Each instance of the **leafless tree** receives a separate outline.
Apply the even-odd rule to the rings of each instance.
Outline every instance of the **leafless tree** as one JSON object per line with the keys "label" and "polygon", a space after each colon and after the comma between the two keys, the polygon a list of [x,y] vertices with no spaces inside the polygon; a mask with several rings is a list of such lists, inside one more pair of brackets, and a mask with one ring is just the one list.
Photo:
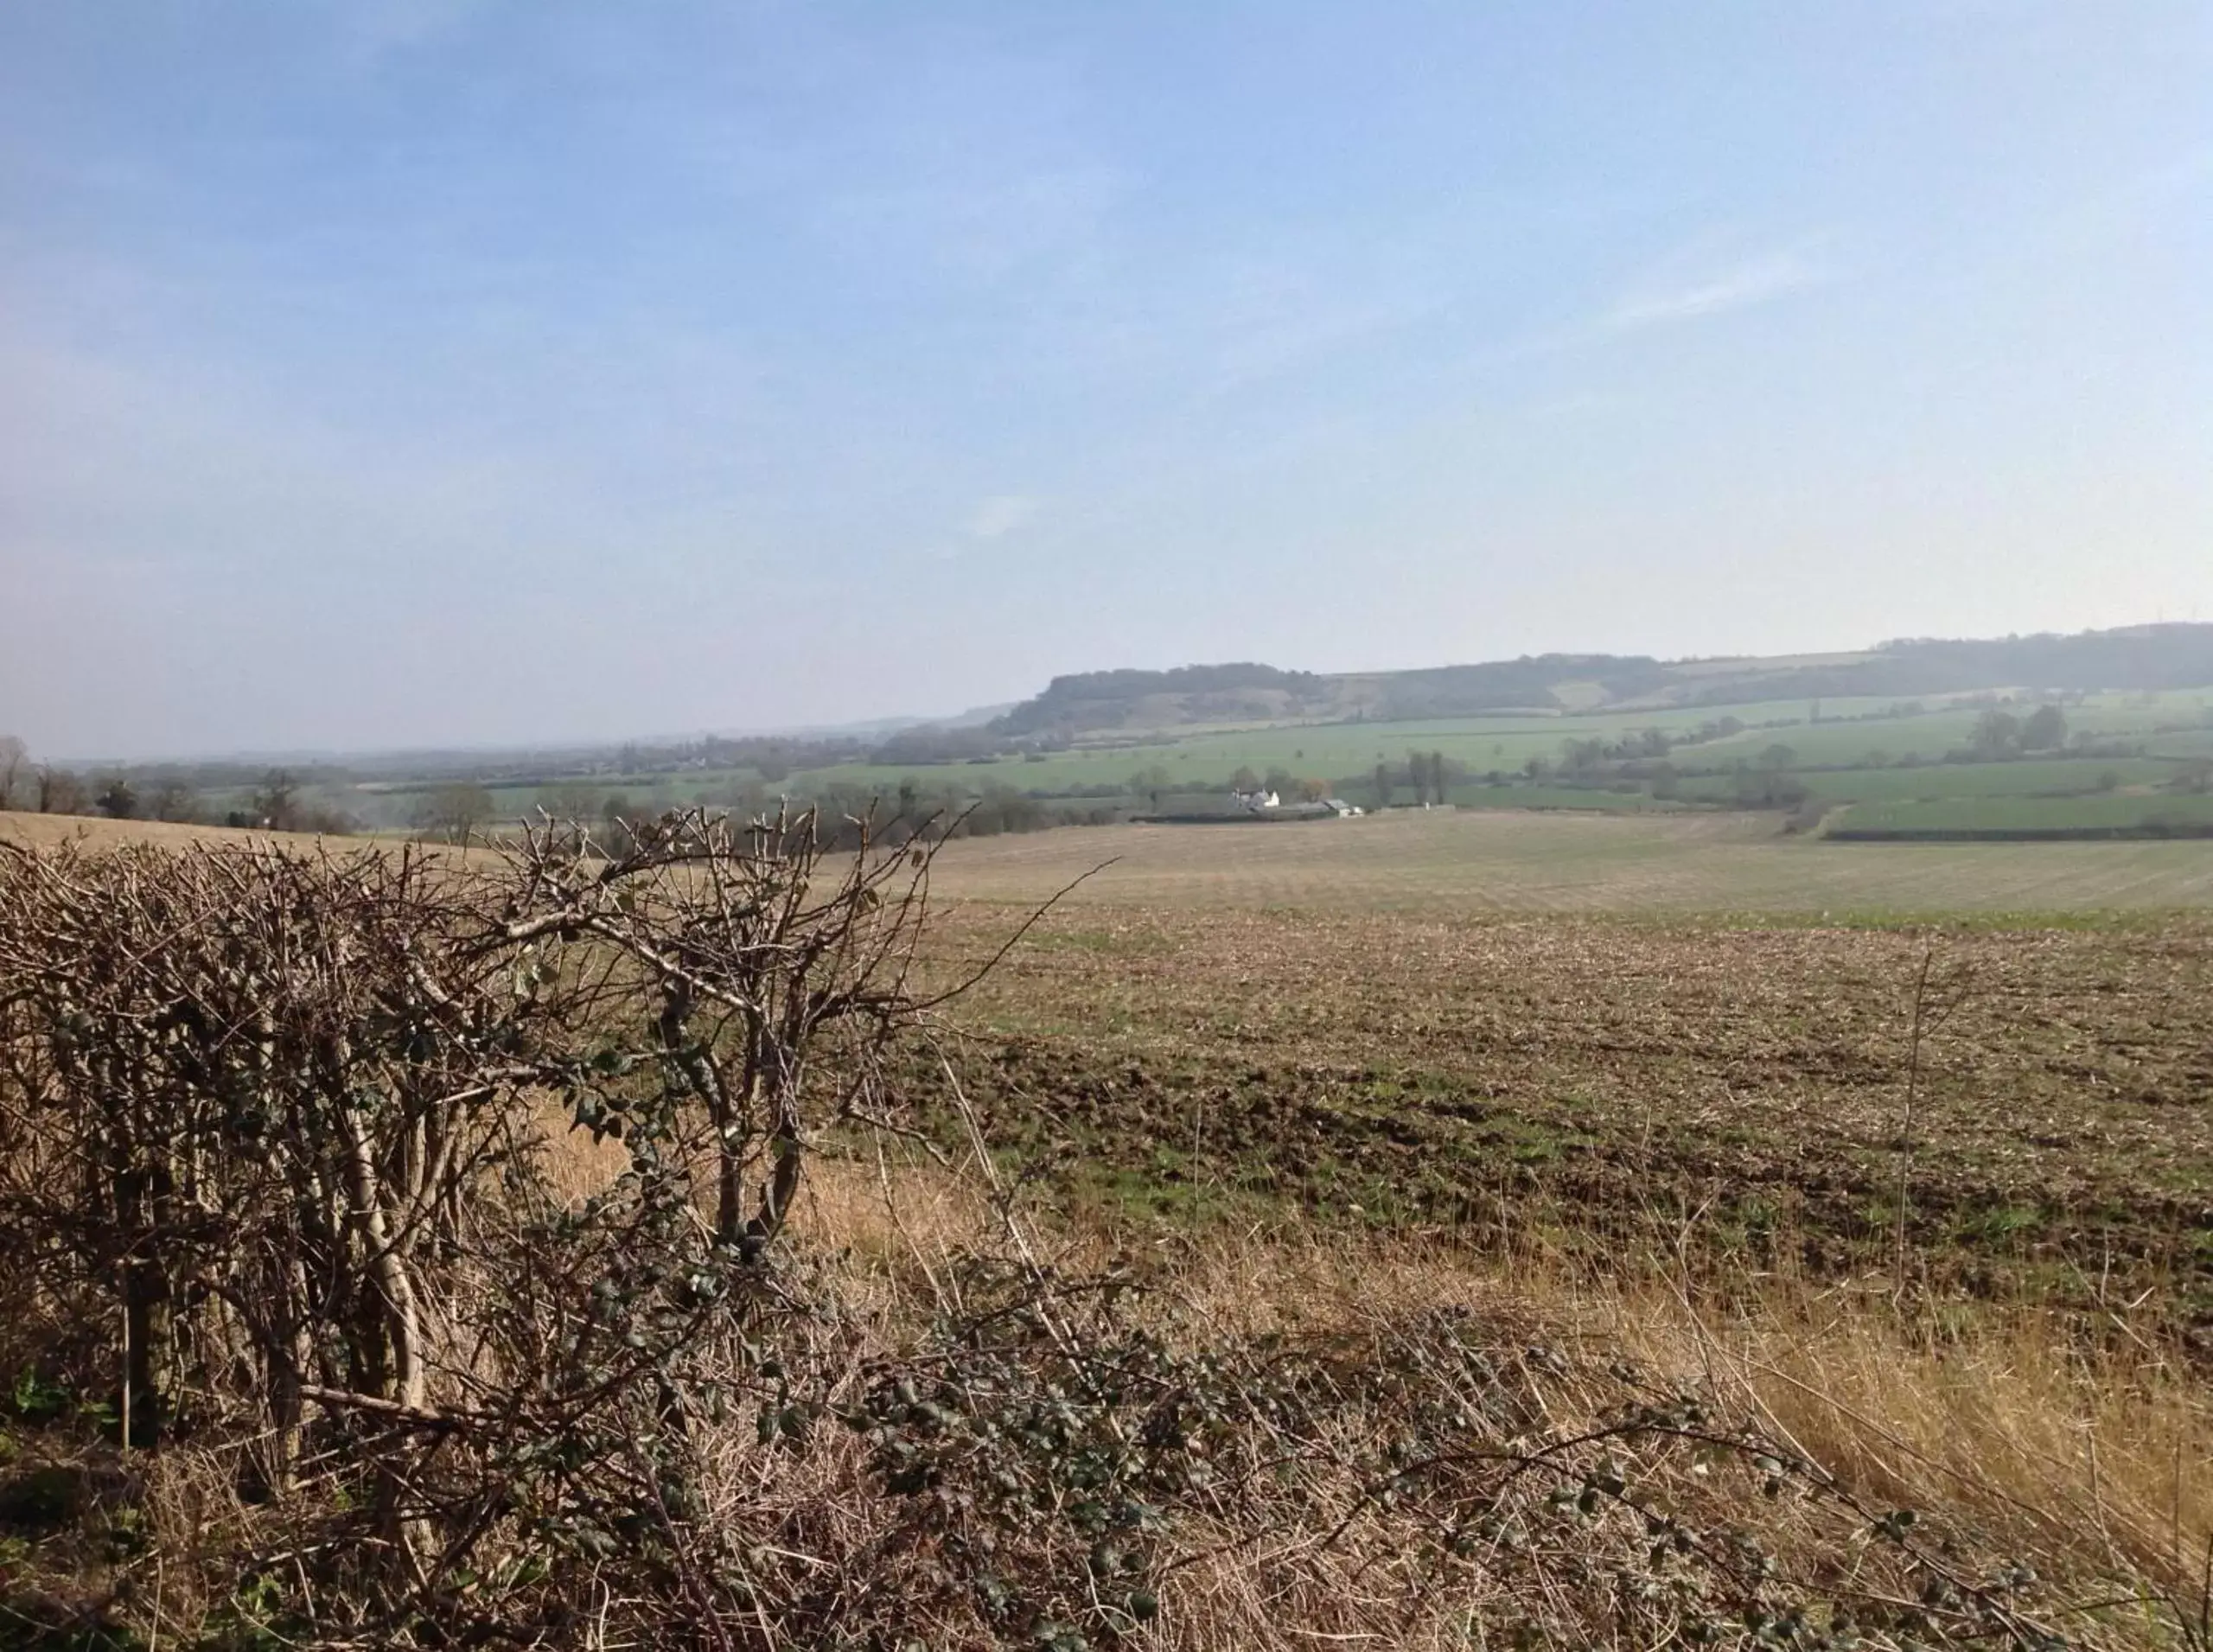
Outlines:
{"label": "leafless tree", "polygon": [[545,789],[541,795],[541,807],[553,820],[588,824],[600,819],[606,795],[602,788],[585,781],[566,781]]}
{"label": "leafless tree", "polygon": [[702,1109],[717,1166],[716,1233],[727,1244],[772,1238],[788,1217],[813,1133],[825,1125],[868,1111],[883,1049],[924,1005],[908,983],[927,909],[927,874],[934,852],[928,834],[910,826],[890,845],[876,840],[864,820],[858,852],[829,857],[815,813],[785,810],[746,822],[696,807],[632,827],[623,852],[603,859],[589,837],[550,822],[530,828],[506,863],[510,940],[592,941],[624,959],[654,1005],[654,1050],[679,1094]]}
{"label": "leafless tree", "polygon": [[191,787],[182,781],[171,780],[159,784],[146,800],[144,812],[147,818],[165,822],[189,823],[201,818],[198,795]]}
{"label": "leafless tree", "polygon": [[300,821],[297,782],[289,771],[280,768],[269,770],[252,799],[250,811],[256,823],[273,831],[294,831]]}
{"label": "leafless tree", "polygon": [[41,766],[36,774],[36,801],[38,813],[54,814],[83,814],[89,807],[89,800],[83,781],[71,771],[48,764]]}
{"label": "leafless tree", "polygon": [[418,824],[428,832],[450,843],[466,843],[491,824],[497,807],[490,790],[473,781],[458,781],[439,786],[430,795],[418,816]]}
{"label": "leafless tree", "polygon": [[18,736],[0,734],[0,811],[12,807],[16,786],[28,762],[28,751],[24,743]]}

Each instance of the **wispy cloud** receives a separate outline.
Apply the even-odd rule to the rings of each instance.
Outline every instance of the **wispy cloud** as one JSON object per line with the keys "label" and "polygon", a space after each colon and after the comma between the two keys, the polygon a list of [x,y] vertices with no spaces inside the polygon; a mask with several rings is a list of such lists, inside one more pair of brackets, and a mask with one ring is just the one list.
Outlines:
{"label": "wispy cloud", "polygon": [[979,549],[1006,539],[1036,519],[1041,502],[1031,495],[1004,494],[983,496],[953,523],[950,532],[920,551],[922,560],[935,564],[953,564]]}
{"label": "wispy cloud", "polygon": [[1209,366],[1203,384],[1213,396],[1230,393],[1341,351],[1366,344],[1433,314],[1442,301],[1410,283],[1377,279],[1372,271],[1338,272],[1341,279],[1293,265],[1256,264],[1200,282],[1190,324],[1195,335],[1183,353]]}
{"label": "wispy cloud", "polygon": [[1029,496],[1018,494],[998,494],[985,497],[978,502],[962,524],[965,533],[973,539],[987,542],[1000,539],[1033,520],[1038,511],[1038,501]]}
{"label": "wispy cloud", "polygon": [[1693,273],[1678,258],[1629,289],[1605,310],[1601,324],[1610,331],[1627,331],[1680,322],[1756,307],[1839,278],[1836,271],[1817,255],[1810,244],[1803,242]]}

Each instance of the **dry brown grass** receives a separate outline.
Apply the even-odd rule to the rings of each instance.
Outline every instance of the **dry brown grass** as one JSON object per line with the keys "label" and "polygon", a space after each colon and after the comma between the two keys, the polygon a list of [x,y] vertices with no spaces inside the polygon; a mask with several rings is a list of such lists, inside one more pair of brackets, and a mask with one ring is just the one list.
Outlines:
{"label": "dry brown grass", "polygon": [[[0,836],[41,847],[76,839],[96,849],[139,842],[175,848],[195,844],[273,842],[301,846],[315,839],[297,834],[274,833],[209,826],[0,811]],[[331,839],[335,842],[354,842],[350,839]]]}
{"label": "dry brown grass", "polygon": [[1807,1296],[1783,1300],[1759,1315],[1716,1324],[1648,1299],[1622,1304],[1618,1334],[1656,1361],[1698,1360],[1753,1402],[1781,1433],[1872,1497],[1962,1515],[1984,1539],[2021,1555],[2042,1557],[2045,1571],[2134,1572],[2186,1597],[2198,1585],[2213,1515],[2204,1465],[2213,1459],[2213,1408],[2203,1387],[2159,1352],[2085,1354],[2057,1334],[2049,1316],[1991,1313],[1939,1329],[1874,1302]]}
{"label": "dry brown grass", "polygon": [[[2213,1396],[2156,1346],[2088,1352],[2046,1315],[1991,1306],[1933,1311],[1870,1291],[1772,1276],[1728,1294],[1688,1286],[1665,1254],[1629,1257],[1608,1280],[1561,1263],[1542,1241],[1485,1255],[1432,1239],[1335,1232],[1300,1225],[1175,1233],[1016,1212],[1014,1229],[975,1161],[946,1169],[896,1140],[861,1139],[819,1164],[794,1226],[820,1293],[841,1305],[823,1336],[835,1392],[851,1398],[869,1368],[934,1346],[933,1328],[960,1311],[966,1264],[1017,1247],[1056,1277],[1122,1266],[1144,1283],[1135,1313],[1148,1331],[1186,1354],[1283,1337],[1364,1371],[1387,1373],[1403,1361],[1419,1327],[1457,1316],[1505,1365],[1530,1346],[1559,1350],[1559,1375],[1527,1388],[1542,1417],[1515,1438],[1477,1435],[1475,1445],[1527,1451],[1602,1425],[1620,1406],[1624,1362],[1653,1390],[1693,1394],[1788,1445],[1869,1509],[1914,1508],[1946,1564],[1978,1579],[2024,1562],[2038,1574],[2022,1610],[2085,1648],[2183,1647],[2172,1619],[2139,1604],[2069,1609],[2158,1594],[2194,1601],[2213,1527]],[[1373,1505],[1349,1436],[1342,1473],[1308,1473],[1292,1494],[1230,1523],[1187,1518],[1158,1549],[1160,1616],[1119,1642],[1160,1649],[1642,1645],[1615,1625],[1608,1603],[1649,1541],[1626,1511],[1610,1512],[1504,1565],[1483,1557],[1439,1571],[1415,1515]],[[735,1530],[762,1533],[787,1570],[866,1585],[854,1559],[900,1542],[905,1506],[875,1489],[864,1438],[826,1426],[801,1452],[764,1450],[745,1412],[706,1442],[711,1515]],[[1743,1532],[1774,1557],[1783,1584],[1817,1596],[1911,1599],[1923,1579],[1801,1476],[1777,1497],[1727,1461],[1631,1445],[1620,1453],[1639,1493],[1703,1530]],[[282,1547],[282,1514],[241,1502],[226,1459],[183,1449],[142,1465],[145,1530],[182,1550],[210,1530]],[[154,1623],[188,1627],[226,1608],[207,1578],[182,1568],[155,1579]],[[581,1197],[621,1170],[618,1151],[572,1132],[556,1138],[557,1180]],[[939,1623],[932,1644],[986,1644],[980,1623],[953,1614]],[[1550,1639],[1515,1640],[1534,1622]]]}
{"label": "dry brown grass", "polygon": [[[1991,1306],[1936,1312],[1871,1288],[1828,1288],[1782,1278],[1731,1293],[1728,1309],[1679,1285],[1665,1258],[1634,1259],[1610,1282],[1547,1263],[1541,1246],[1502,1260],[1430,1241],[1330,1236],[1300,1227],[1165,1236],[1047,1222],[1031,1228],[1030,1243],[1049,1265],[1074,1269],[1104,1266],[1142,1245],[1154,1324],[1187,1345],[1272,1334],[1350,1339],[1387,1364],[1405,1325],[1440,1311],[1463,1312],[1508,1349],[1532,1343],[1566,1350],[1584,1370],[1627,1360],[1656,1382],[1751,1418],[1872,1508],[1911,1508],[1971,1570],[2025,1563],[2059,1599],[2098,1610],[2059,1615],[2082,1645],[2178,1645],[2172,1622],[2140,1604],[2151,1593],[2196,1603],[2213,1535],[2213,1397],[2189,1369],[2152,1345],[2086,1351],[2050,1315]],[[1313,1510],[1260,1561],[1245,1547],[1183,1569],[1156,1646],[1476,1645],[1527,1602],[1502,1600],[1475,1574],[1409,1619],[1381,1547],[1394,1540],[1388,1521],[1355,1522],[1340,1553],[1317,1546]],[[990,1242],[998,1218],[973,1178],[864,1155],[823,1168],[805,1213],[808,1237],[839,1250],[890,1336],[941,1300],[957,1257]],[[1792,1571],[1810,1579],[1866,1585],[1882,1570],[1859,1539],[1806,1500],[1772,1500],[1677,1461],[1655,1468],[1664,1502],[1753,1532]],[[1563,1437],[1595,1424],[1620,1397],[1614,1383],[1567,1381],[1548,1394],[1553,1431]]]}

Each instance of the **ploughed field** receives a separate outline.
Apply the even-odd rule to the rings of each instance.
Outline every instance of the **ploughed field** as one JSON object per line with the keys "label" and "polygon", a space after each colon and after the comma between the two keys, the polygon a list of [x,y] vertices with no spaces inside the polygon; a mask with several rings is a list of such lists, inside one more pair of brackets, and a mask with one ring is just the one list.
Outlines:
{"label": "ploughed field", "polygon": [[963,898],[1016,903],[1042,901],[1092,867],[1114,863],[1076,891],[1077,899],[1160,908],[1264,907],[1337,911],[1802,915],[1835,918],[2213,909],[2213,840],[2051,843],[1834,843],[1783,832],[1775,813],[1623,816],[1504,810],[1400,810],[1353,820],[1199,826],[1138,826],[1070,829],[952,844],[939,861],[937,887]]}
{"label": "ploughed field", "polygon": [[[1190,1220],[1304,1220],[1453,1231],[1482,1245],[1539,1245],[1615,1263],[1632,1253],[2062,1302],[2094,1315],[2165,1320],[2213,1354],[2213,914],[1898,920],[1727,917],[1617,899],[1615,912],[1580,912],[1573,849],[1507,889],[1454,886],[1434,864],[1367,864],[1350,823],[1252,832],[1153,830],[1134,855],[1079,888],[951,1013],[965,1085],[1010,1158],[1066,1200]],[[1034,841],[956,847],[941,864],[934,968],[984,959],[1068,866],[1040,867]],[[2146,874],[2136,845],[1997,848],[1999,865],[1919,884],[1969,908],[2008,903],[2059,907],[2082,850],[2118,852],[2097,877],[2178,877],[2176,861]],[[1919,849],[1747,844],[1821,867],[1877,864]],[[1599,895],[1633,888],[1626,845],[1597,857]],[[1882,885],[1863,908],[1910,909],[1910,881]],[[1052,833],[1055,851],[1145,833]],[[1994,853],[1980,845],[1930,857],[1942,868]],[[1568,911],[1515,915],[1510,905],[1536,895]],[[1696,864],[1676,873],[1715,887],[1729,872]],[[1242,864],[1216,845],[1242,835],[1253,857]],[[915,1086],[943,1081],[918,1063]]]}

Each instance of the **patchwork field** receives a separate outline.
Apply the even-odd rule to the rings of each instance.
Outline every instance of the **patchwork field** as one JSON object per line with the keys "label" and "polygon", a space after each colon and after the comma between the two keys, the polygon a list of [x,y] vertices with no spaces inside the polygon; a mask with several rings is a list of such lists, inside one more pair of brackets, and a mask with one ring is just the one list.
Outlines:
{"label": "patchwork field", "polygon": [[[958,766],[964,779],[1046,791],[1119,785],[1134,771],[1160,767],[1177,782],[1221,783],[1240,763],[1260,770],[1282,764],[1302,775],[1360,776],[1379,762],[1398,762],[1409,749],[1436,750],[1473,774],[1515,769],[1533,756],[1553,761],[1571,738],[1617,739],[1654,727],[1679,738],[1723,716],[1745,724],[1740,734],[1685,748],[1686,762],[1726,764],[1786,743],[1803,764],[1856,764],[1876,754],[1886,763],[1910,755],[1932,762],[1968,743],[1980,711],[1936,698],[1924,704],[1884,699],[1781,700],[1575,716],[1503,716],[1266,727],[1189,732]],[[2191,689],[2158,694],[2098,694],[2069,708],[2070,727],[2095,737],[2159,738],[2165,756],[2196,756],[2194,725],[2213,713],[2213,692]],[[914,768],[856,762],[795,775],[794,785],[842,783],[892,793]]]}
{"label": "patchwork field", "polygon": [[[1290,803],[1336,796],[1372,812],[1448,801],[1463,808],[1612,813],[1757,813],[1859,832],[2004,839],[2029,827],[2042,834],[2169,836],[2204,815],[2213,765],[2213,688],[2068,694],[2056,698],[1998,688],[1977,693],[1909,698],[1808,697],[1693,706],[1616,705],[1411,719],[1203,724],[1028,737],[951,729],[853,737],[746,737],[588,751],[431,754],[313,765],[293,775],[245,760],[86,767],[51,788],[18,786],[15,805],[200,823],[281,820],[294,827],[449,840],[539,818],[640,820],[691,806],[752,813],[787,800],[839,814],[964,814],[977,835],[1230,812],[1234,788],[1259,787]],[[1926,825],[1914,808],[1894,827],[1878,808],[1942,804]]]}

